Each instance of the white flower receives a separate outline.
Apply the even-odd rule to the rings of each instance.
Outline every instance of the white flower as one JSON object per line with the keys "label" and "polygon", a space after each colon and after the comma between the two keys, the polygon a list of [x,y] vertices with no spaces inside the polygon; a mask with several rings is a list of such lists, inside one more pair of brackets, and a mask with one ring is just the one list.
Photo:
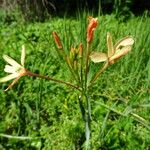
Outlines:
{"label": "white flower", "polygon": [[107,61],[110,63],[108,64],[112,64],[116,61],[121,57],[128,53],[130,50],[131,52],[131,48],[134,43],[134,41],[132,37],[126,37],[117,42],[115,45],[113,45],[112,38],[109,32],[107,35],[107,45],[108,51],[106,55],[106,53],[96,52],[92,52],[90,56],[91,60],[95,63],[97,63]]}
{"label": "white flower", "polygon": [[6,65],[4,69],[5,72],[10,73],[10,74],[2,78],[0,78],[0,82],[6,82],[10,80],[15,79],[9,86],[5,91],[6,91],[12,87],[19,79],[21,77],[27,75],[27,71],[24,67],[25,59],[25,47],[23,44],[22,49],[21,60],[21,64],[17,63],[15,60],[8,56],[7,55],[3,55],[4,60],[10,65]]}

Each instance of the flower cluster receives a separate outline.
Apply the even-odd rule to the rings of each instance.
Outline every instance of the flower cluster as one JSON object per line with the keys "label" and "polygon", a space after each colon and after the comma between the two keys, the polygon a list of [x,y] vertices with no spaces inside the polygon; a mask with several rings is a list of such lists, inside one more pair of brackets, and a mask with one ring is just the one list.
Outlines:
{"label": "flower cluster", "polygon": [[21,77],[26,76],[34,76],[50,80],[68,85],[73,87],[77,89],[82,88],[80,89],[84,90],[89,86],[88,75],[90,71],[90,67],[89,66],[91,61],[95,63],[104,62],[106,62],[106,65],[96,73],[91,81],[92,84],[106,68],[110,65],[114,63],[120,58],[122,57],[130,51],[134,42],[133,38],[129,36],[126,37],[120,40],[115,44],[113,44],[112,37],[110,33],[107,33],[107,37],[106,41],[107,45],[107,53],[99,52],[95,52],[91,51],[90,45],[93,39],[94,35],[94,31],[98,25],[98,18],[89,17],[88,20],[88,24],[86,34],[86,41],[87,45],[85,46],[81,43],[76,47],[72,46],[67,54],[65,52],[63,49],[63,45],[57,33],[55,32],[52,33],[53,37],[58,49],[57,51],[63,58],[67,64],[70,71],[76,82],[76,85],[72,85],[71,83],[66,82],[55,79],[40,75],[35,74],[30,72],[24,67],[25,59],[25,47],[23,46],[22,45],[21,64],[17,63],[15,60],[10,57],[6,55],[3,56],[4,60],[10,65],[6,65],[4,71],[11,74],[5,77],[1,78],[0,77],[0,82],[5,82],[14,79],[14,80],[8,87],[5,91],[6,91],[12,87]]}

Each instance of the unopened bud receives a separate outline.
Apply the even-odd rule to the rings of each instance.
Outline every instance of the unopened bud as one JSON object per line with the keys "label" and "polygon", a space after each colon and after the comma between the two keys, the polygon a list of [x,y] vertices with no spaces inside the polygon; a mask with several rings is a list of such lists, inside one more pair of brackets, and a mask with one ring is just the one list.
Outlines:
{"label": "unopened bud", "polygon": [[62,49],[62,45],[59,37],[56,32],[52,32],[53,37],[55,41],[55,42],[59,49]]}
{"label": "unopened bud", "polygon": [[89,23],[87,29],[87,39],[86,39],[89,44],[92,40],[93,38],[93,33],[95,29],[96,28],[98,23],[98,19],[97,18],[89,17]]}
{"label": "unopened bud", "polygon": [[84,44],[80,43],[79,48],[79,52],[78,53],[79,57],[82,57],[83,55],[83,45]]}

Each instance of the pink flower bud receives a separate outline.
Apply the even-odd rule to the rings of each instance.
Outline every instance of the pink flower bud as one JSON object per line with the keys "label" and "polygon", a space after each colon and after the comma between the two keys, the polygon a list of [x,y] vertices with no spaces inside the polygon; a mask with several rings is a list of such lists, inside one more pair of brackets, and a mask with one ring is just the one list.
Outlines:
{"label": "pink flower bud", "polygon": [[52,32],[53,37],[55,41],[55,42],[59,49],[62,49],[62,45],[59,37],[56,32]]}
{"label": "pink flower bud", "polygon": [[89,44],[92,40],[93,38],[93,33],[95,29],[96,28],[98,23],[98,19],[97,18],[89,17],[89,23],[87,29],[87,39],[86,39]]}

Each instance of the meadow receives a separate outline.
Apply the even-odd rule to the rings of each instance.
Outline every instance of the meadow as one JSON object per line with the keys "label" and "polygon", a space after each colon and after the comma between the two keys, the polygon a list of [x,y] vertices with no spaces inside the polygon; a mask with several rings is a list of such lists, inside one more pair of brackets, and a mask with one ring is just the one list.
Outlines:
{"label": "meadow", "polygon": [[[107,32],[111,32],[114,42],[126,36],[132,36],[135,42],[132,48],[132,51],[112,65],[103,73],[91,90],[91,109],[92,117],[91,128],[90,149],[95,150],[106,150],[110,149],[117,150],[130,150],[134,149],[139,150],[148,150],[150,147],[150,31],[149,26],[150,22],[150,18],[146,16],[137,17],[133,17],[123,22],[118,20],[112,15],[98,16],[98,26],[95,31],[92,46],[92,50],[106,52],[106,36]],[[0,84],[0,149],[23,150],[30,150],[34,149],[41,150],[58,150],[85,149],[85,125],[80,112],[78,98],[78,93],[72,88],[53,82],[33,77],[23,77],[15,84],[13,88],[6,92],[4,92],[10,82]],[[14,21],[10,23],[0,23],[0,77],[5,76],[4,67],[6,64],[2,57],[4,53],[10,56],[19,62],[21,53],[21,47],[24,43],[26,47],[26,55],[25,66],[33,72],[59,79],[73,83],[70,73],[62,58],[58,55],[54,41],[52,37],[52,32],[55,31],[59,34],[66,51],[72,46],[77,46],[81,42],[85,45],[85,38],[87,23],[87,13],[73,18],[53,18],[43,23],[28,23],[21,21]],[[91,70],[94,72],[99,68],[99,64],[91,63]]]}

